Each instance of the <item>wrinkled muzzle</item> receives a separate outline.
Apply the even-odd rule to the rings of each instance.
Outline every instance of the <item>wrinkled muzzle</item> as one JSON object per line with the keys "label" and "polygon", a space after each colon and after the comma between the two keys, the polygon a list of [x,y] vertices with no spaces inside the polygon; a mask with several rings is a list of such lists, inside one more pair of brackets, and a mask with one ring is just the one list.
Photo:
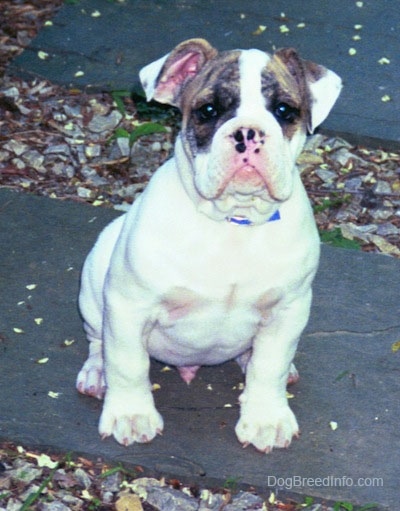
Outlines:
{"label": "wrinkled muzzle", "polygon": [[292,173],[295,159],[291,153],[289,142],[284,139],[280,127],[273,124],[263,126],[249,119],[235,118],[222,126],[216,133],[212,143],[210,152],[197,155],[195,161],[195,185],[201,195],[207,199],[232,202],[236,201],[244,207],[248,201],[254,206],[255,199],[271,202],[282,202],[290,196],[292,188]]}

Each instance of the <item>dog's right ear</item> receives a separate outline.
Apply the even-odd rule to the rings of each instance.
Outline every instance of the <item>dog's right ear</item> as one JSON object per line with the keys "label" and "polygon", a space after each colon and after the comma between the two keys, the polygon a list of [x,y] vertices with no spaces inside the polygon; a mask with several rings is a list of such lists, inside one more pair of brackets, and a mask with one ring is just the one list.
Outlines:
{"label": "dog's right ear", "polygon": [[181,91],[188,82],[196,75],[206,62],[216,56],[217,52],[205,39],[190,39],[179,44],[172,52],[141,69],[139,76],[148,101],[153,99],[161,103],[165,103],[179,107]]}

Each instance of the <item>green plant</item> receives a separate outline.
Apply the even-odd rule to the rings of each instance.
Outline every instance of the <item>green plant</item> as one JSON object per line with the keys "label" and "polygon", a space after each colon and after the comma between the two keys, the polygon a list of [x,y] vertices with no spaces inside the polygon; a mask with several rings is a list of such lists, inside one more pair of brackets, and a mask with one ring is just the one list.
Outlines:
{"label": "green plant", "polygon": [[320,238],[322,242],[336,247],[347,249],[359,250],[362,246],[357,241],[348,239],[343,237],[342,233],[340,228],[334,228],[336,229],[325,231],[320,231]]}
{"label": "green plant", "polygon": [[137,126],[134,130],[130,132],[124,128],[117,128],[114,133],[110,140],[113,140],[117,138],[128,138],[130,147],[141,137],[151,135],[157,133],[164,133],[168,130],[162,125],[157,123],[149,122]]}

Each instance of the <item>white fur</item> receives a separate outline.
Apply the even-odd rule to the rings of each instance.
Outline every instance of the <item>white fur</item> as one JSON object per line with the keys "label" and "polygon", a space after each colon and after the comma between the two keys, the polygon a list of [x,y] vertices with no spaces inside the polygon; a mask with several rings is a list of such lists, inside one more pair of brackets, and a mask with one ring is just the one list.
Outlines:
{"label": "white fur", "polygon": [[[79,302],[90,344],[89,357],[78,376],[77,385],[79,391],[101,398],[106,393],[98,431],[102,437],[112,435],[122,444],[151,441],[163,428],[163,420],[155,408],[149,378],[149,357],[180,367],[217,364],[238,357],[241,365],[246,371],[246,386],[241,398],[241,415],[236,428],[238,439],[245,445],[250,443],[265,453],[276,447],[286,447],[298,432],[297,422],[287,403],[285,390],[288,376],[295,377],[296,372],[292,362],[299,337],[308,319],[311,297],[311,285],[317,266],[319,254],[319,240],[308,199],[295,166],[299,142],[295,136],[291,142],[284,138],[279,125],[261,104],[259,73],[267,58],[261,51],[243,52],[241,63],[243,96],[238,114],[219,129],[208,154],[191,159],[183,148],[182,138],[178,138],[175,155],[156,172],[145,191],[128,212],[105,228],[85,262]],[[230,134],[242,126],[265,130],[269,134],[256,166],[270,186],[253,209],[236,203],[240,194],[229,191],[229,178],[225,199],[215,195],[215,189],[235,162],[236,155]],[[225,220],[223,200],[232,202],[228,214],[246,211],[258,225],[251,227],[237,226]],[[278,206],[282,220],[271,222],[265,221]],[[147,89],[152,90],[151,75],[146,72]]]}

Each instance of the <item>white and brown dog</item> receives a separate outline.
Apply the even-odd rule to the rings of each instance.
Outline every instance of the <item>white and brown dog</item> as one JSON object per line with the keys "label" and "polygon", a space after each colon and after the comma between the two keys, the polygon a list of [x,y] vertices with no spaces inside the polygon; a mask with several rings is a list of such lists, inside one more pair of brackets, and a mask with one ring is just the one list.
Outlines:
{"label": "white and brown dog", "polygon": [[128,212],[105,228],[85,262],[79,302],[90,346],[90,354],[78,376],[77,387],[80,392],[105,400],[98,430],[103,438],[113,434],[119,443],[147,442],[163,431],[163,420],[155,407],[149,379],[149,357],[176,366],[185,382],[190,382],[200,365],[212,365],[236,358],[245,373],[245,388],[240,397],[241,411],[235,434],[244,445],[253,444],[259,451],[268,452],[274,447],[287,447],[300,430],[287,401],[285,384],[298,378],[292,361],[299,338],[308,320],[312,293],[311,286],[319,258],[319,239],[310,205],[295,164],[308,132],[312,132],[327,116],[341,90],[341,80],[335,73],[313,63],[301,60],[294,49],[282,49],[271,55],[255,49],[218,52],[203,39],[192,39],[179,44],[171,53],[144,68],[140,75],[147,98],[179,107],[182,113],[182,130],[176,141],[175,155],[156,172],[145,191]]}

